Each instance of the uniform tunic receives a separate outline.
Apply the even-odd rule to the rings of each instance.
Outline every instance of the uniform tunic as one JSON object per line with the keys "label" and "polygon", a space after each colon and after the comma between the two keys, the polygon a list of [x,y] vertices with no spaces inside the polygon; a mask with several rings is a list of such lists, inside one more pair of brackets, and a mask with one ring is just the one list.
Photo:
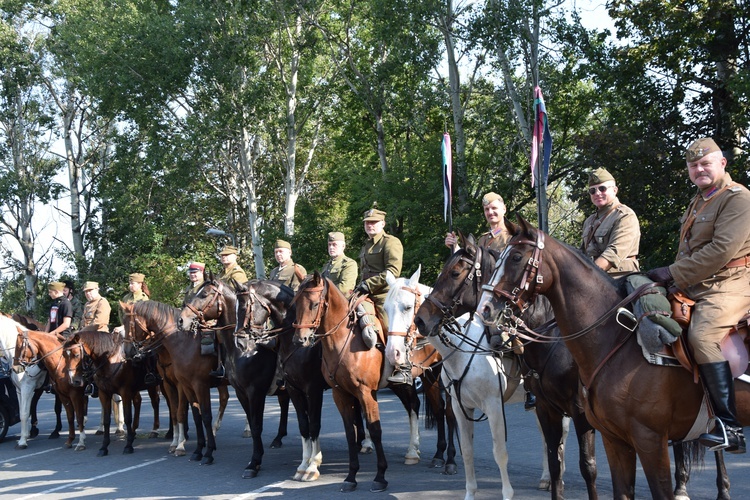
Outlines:
{"label": "uniform tunic", "polygon": [[291,258],[275,268],[270,272],[269,279],[273,280],[277,280],[290,287],[296,292],[301,282],[299,275],[303,277],[307,274],[305,268],[298,264],[295,264]]}
{"label": "uniform tunic", "polygon": [[345,296],[349,297],[355,287],[358,274],[358,266],[355,260],[348,257],[343,254],[333,259],[330,259],[324,266],[321,275],[325,278],[329,278],[339,289]]}
{"label": "uniform tunic", "polygon": [[583,242],[581,248],[585,254],[593,260],[600,257],[608,261],[613,266],[606,272],[613,273],[637,272],[640,270],[637,255],[639,251],[640,233],[639,221],[634,211],[615,198],[612,203],[600,208],[585,220],[583,227]]}
{"label": "uniform tunic", "polygon": [[225,269],[223,273],[219,279],[227,283],[229,283],[233,279],[241,284],[247,283],[248,279],[244,271],[240,266],[235,264],[235,265],[228,269]]}
{"label": "uniform tunic", "polygon": [[73,295],[72,299],[69,299],[72,309],[71,330],[75,331],[79,329],[82,318],[83,312],[83,306],[79,298]]}
{"label": "uniform tunic", "polygon": [[95,329],[98,331],[109,332],[108,326],[111,312],[111,307],[108,301],[103,297],[87,302],[84,308],[81,328],[91,329]]}
{"label": "uniform tunic", "polygon": [[[135,293],[129,292],[122,298],[121,302],[129,304],[133,304],[137,302],[150,300],[148,295],[146,295],[142,290]],[[121,326],[124,323],[124,316],[121,307],[118,313]]]}
{"label": "uniform tunic", "polygon": [[688,336],[697,362],[701,364],[725,361],[720,349],[720,342],[728,332],[750,309],[750,269],[746,266],[726,267],[730,261],[750,255],[750,225],[746,219],[750,209],[750,191],[742,185],[733,182],[729,174],[725,174],[712,192],[697,194],[682,217],[681,235],[676,262],[668,267],[676,284],[687,296],[696,301],[689,329]]}
{"label": "uniform tunic", "polygon": [[506,231],[501,229],[500,231],[493,233],[493,231],[489,231],[481,235],[477,243],[477,246],[490,249],[498,252],[502,252],[510,239],[510,234]]}
{"label": "uniform tunic", "polygon": [[183,307],[192,301],[192,300],[197,294],[197,293],[204,283],[204,280],[201,279],[200,281],[193,283],[193,282],[185,288],[183,292],[184,294]]}
{"label": "uniform tunic", "polygon": [[383,326],[387,332],[387,316],[383,307],[389,287],[386,281],[386,272],[390,270],[395,278],[400,277],[403,255],[403,248],[399,238],[381,232],[373,238],[366,241],[359,254],[362,280],[366,282],[370,291],[369,295],[378,310],[379,315],[386,322]]}

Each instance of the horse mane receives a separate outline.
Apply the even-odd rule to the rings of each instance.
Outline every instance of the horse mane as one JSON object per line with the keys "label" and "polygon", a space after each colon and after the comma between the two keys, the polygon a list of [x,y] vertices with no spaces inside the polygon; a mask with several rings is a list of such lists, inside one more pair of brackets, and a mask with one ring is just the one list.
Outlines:
{"label": "horse mane", "polygon": [[[290,328],[295,319],[293,314],[288,313],[294,306],[294,301],[295,293],[293,289],[278,280],[264,280],[252,279],[245,284],[247,288],[254,287],[260,296],[268,300],[267,306],[272,310],[272,314],[279,318],[284,328]],[[283,304],[287,310],[282,310],[278,304]],[[309,277],[304,280],[307,281]]]}
{"label": "horse mane", "polygon": [[[76,334],[80,339],[80,341],[88,346],[92,353],[98,356],[103,355],[112,354],[123,345],[123,343],[120,336],[97,331],[92,331],[89,330],[76,332]],[[72,343],[72,339],[66,342],[66,346]]]}
{"label": "horse mane", "polygon": [[144,318],[156,323],[158,329],[166,331],[168,327],[172,326],[177,330],[177,320],[181,310],[167,304],[151,300],[141,301],[133,303],[133,314]]}

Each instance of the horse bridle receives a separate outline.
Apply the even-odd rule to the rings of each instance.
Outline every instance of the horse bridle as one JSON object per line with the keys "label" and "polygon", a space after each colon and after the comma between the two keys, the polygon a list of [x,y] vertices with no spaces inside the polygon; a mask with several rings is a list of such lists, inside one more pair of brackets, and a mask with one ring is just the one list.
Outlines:
{"label": "horse bridle", "polygon": [[453,313],[457,307],[461,303],[464,289],[473,285],[475,289],[475,293],[479,296],[481,289],[481,281],[482,273],[481,269],[482,247],[475,246],[474,260],[471,260],[462,255],[459,259],[459,262],[463,262],[469,265],[469,270],[467,275],[462,282],[458,289],[453,295],[453,299],[450,305],[446,306],[435,297],[432,293],[427,296],[425,300],[429,301],[441,311],[442,317],[440,322],[437,327],[439,331],[444,326],[459,324]]}
{"label": "horse bridle", "polygon": [[191,331],[199,329],[205,330],[208,329],[214,329],[207,322],[205,318],[205,313],[211,309],[216,303],[217,309],[217,317],[221,316],[224,310],[225,305],[223,300],[220,300],[223,296],[218,286],[217,286],[212,283],[206,282],[201,287],[198,293],[207,287],[211,290],[206,293],[210,293],[209,298],[200,311],[191,304],[185,304],[185,307],[192,312],[193,312],[197,319],[197,322],[194,321],[191,326]]}
{"label": "horse bridle", "polygon": [[507,245],[508,249],[517,245],[529,245],[533,246],[532,254],[529,258],[524,266],[523,272],[519,283],[509,292],[502,289],[499,283],[494,287],[490,285],[486,285],[486,289],[493,292],[497,296],[503,297],[517,307],[521,314],[527,310],[539,294],[544,283],[544,277],[539,273],[542,260],[543,250],[545,246],[544,241],[544,232],[538,231],[536,241],[532,241],[527,239],[520,239],[516,241],[511,240]]}
{"label": "horse bridle", "polygon": [[292,325],[295,330],[306,329],[310,329],[313,331],[311,344],[314,344],[318,339],[329,336],[338,330],[341,325],[346,321],[351,318],[355,309],[365,298],[365,296],[361,296],[354,300],[356,293],[350,302],[346,313],[339,322],[330,329],[322,334],[316,333],[321,325],[323,316],[328,309],[329,304],[326,298],[328,285],[326,279],[322,279],[320,286],[300,288],[292,303],[296,302],[296,300],[304,294],[309,294],[315,292],[319,292],[318,306],[315,317],[312,323],[301,324],[296,322]]}
{"label": "horse bridle", "polygon": [[[244,310],[245,316],[241,326],[238,324],[234,333],[235,339],[240,338],[249,338],[255,341],[269,341],[278,334],[283,331],[283,328],[267,328],[268,321],[271,317],[273,313],[269,306],[255,291],[252,287],[249,290],[237,292],[237,296],[247,295],[248,299],[246,302]],[[255,323],[254,307],[258,303],[268,314],[268,318],[261,323]]]}

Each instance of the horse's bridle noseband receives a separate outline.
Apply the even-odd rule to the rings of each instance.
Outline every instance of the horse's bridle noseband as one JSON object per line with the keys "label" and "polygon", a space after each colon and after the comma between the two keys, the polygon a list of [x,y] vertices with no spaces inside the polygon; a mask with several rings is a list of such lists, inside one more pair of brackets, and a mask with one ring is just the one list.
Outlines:
{"label": "horse's bridle noseband", "polygon": [[[533,303],[539,294],[544,283],[543,277],[539,272],[542,261],[542,253],[545,247],[544,240],[544,233],[538,230],[536,242],[526,239],[520,239],[516,241],[511,240],[507,245],[508,249],[517,245],[532,245],[534,249],[531,256],[527,261],[524,267],[520,282],[515,286],[511,292],[507,292],[500,287],[500,283],[494,286],[486,286],[486,289],[493,292],[497,296],[503,297],[517,307],[521,314]],[[509,257],[510,252],[506,252],[505,258]]]}
{"label": "horse's bridle noseband", "polygon": [[425,299],[433,304],[441,311],[442,315],[441,321],[437,326],[438,333],[444,326],[451,325],[457,325],[458,321],[455,317],[454,312],[458,305],[462,303],[463,292],[465,288],[474,286],[475,292],[478,298],[481,290],[481,279],[482,275],[481,266],[482,253],[483,249],[479,246],[475,246],[475,252],[473,260],[471,260],[462,255],[459,259],[460,262],[465,262],[469,267],[469,272],[462,282],[458,289],[453,295],[453,299],[450,305],[446,306],[437,299],[432,292]]}

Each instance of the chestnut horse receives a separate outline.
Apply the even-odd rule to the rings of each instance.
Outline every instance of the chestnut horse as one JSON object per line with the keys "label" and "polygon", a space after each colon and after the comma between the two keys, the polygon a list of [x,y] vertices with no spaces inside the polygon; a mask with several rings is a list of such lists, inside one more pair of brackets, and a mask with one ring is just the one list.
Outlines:
{"label": "chestnut horse", "polygon": [[[200,330],[214,329],[223,350],[226,378],[233,387],[247,418],[253,440],[253,451],[251,460],[243,472],[243,478],[255,478],[259,472],[264,452],[262,439],[263,419],[266,397],[269,392],[277,395],[281,412],[278,432],[272,443],[271,448],[281,447],[283,438],[287,433],[289,393],[274,386],[277,363],[277,354],[263,345],[253,345],[243,349],[235,343],[234,337],[237,321],[237,299],[234,291],[225,283],[212,277],[204,282],[191,300],[182,309],[179,320],[180,327],[196,334]],[[216,326],[208,326],[207,321],[216,322]]]}
{"label": "chestnut horse", "polygon": [[64,365],[63,355],[62,338],[50,333],[26,329],[19,327],[15,347],[15,353],[13,363],[13,369],[18,373],[29,370],[36,365],[44,364],[48,373],[56,395],[60,400],[66,412],[68,423],[68,438],[64,444],[66,448],[72,448],[76,430],[74,422],[78,423],[79,439],[75,447],[76,451],[85,450],[85,436],[84,427],[88,403],[88,399],[84,394],[84,388],[73,386],[66,375]]}
{"label": "chestnut horse", "polygon": [[[97,456],[107,456],[110,442],[111,408],[113,394],[119,394],[122,398],[124,421],[126,428],[126,443],[123,453],[130,454],[134,452],[133,443],[139,423],[141,400],[140,390],[148,390],[155,416],[153,435],[159,427],[158,411],[159,395],[155,385],[146,386],[145,381],[146,370],[144,363],[136,363],[126,357],[124,340],[120,336],[96,331],[79,331],[64,343],[63,355],[65,360],[65,368],[71,385],[75,387],[85,387],[85,380],[92,375],[98,388],[104,427],[102,444]],[[133,405],[136,409],[133,416]]]}
{"label": "chestnut horse", "polygon": [[[136,351],[142,354],[158,352],[158,369],[164,381],[165,396],[169,405],[174,432],[169,451],[176,456],[185,456],[185,425],[187,418],[186,412],[188,404],[192,410],[197,436],[196,448],[191,456],[190,461],[200,461],[204,465],[213,464],[216,445],[212,420],[210,389],[217,386],[217,380],[208,373],[216,366],[216,356],[201,356],[200,339],[188,332],[180,331],[178,325],[180,310],[163,303],[149,300],[130,304],[119,302],[123,313],[126,339],[132,342]],[[219,383],[220,405],[219,420],[228,399],[225,381]]]}
{"label": "chestnut horse", "polygon": [[[523,362],[531,372],[524,382],[537,395],[536,414],[544,439],[544,451],[546,458],[543,464],[543,473],[539,488],[550,490],[552,499],[563,498],[564,445],[567,435],[568,420],[564,417],[570,416],[576,430],[579,448],[579,468],[586,485],[589,498],[597,498],[596,482],[595,439],[594,429],[586,419],[578,392],[578,371],[570,353],[559,340],[559,330],[550,335],[558,337],[547,343],[533,343],[524,347]],[[482,291],[482,285],[489,281],[496,262],[495,254],[475,244],[473,237],[465,237],[459,232],[460,248],[447,261],[430,294],[418,311],[415,322],[422,333],[433,332],[467,312],[476,310]],[[551,315],[548,301],[544,299],[524,315],[525,322],[534,327],[542,325]]]}
{"label": "chestnut horse", "polygon": [[[362,408],[377,457],[377,472],[370,491],[384,491],[387,487],[385,476],[387,464],[382,443],[382,430],[376,392],[379,388],[388,385],[384,375],[387,365],[383,352],[376,348],[368,349],[363,342],[358,324],[349,303],[342,293],[329,279],[323,279],[317,271],[302,282],[295,297],[296,317],[294,340],[297,345],[308,347],[319,341],[322,346],[322,364],[320,368],[326,381],[332,388],[333,398],[342,417],[348,445],[349,457],[349,472],[341,487],[342,491],[354,491],[357,485],[356,478],[359,465],[356,425],[359,415],[358,409]],[[412,385],[395,384],[390,386],[408,410],[411,421],[418,415],[419,401]]]}
{"label": "chestnut horse", "polygon": [[[519,215],[519,225],[505,221],[512,238],[500,258],[490,283],[495,293],[487,307],[483,307],[487,321],[504,322],[502,318],[526,309],[537,294],[545,295],[551,302],[561,334],[578,367],[587,420],[601,432],[610,467],[615,499],[633,498],[636,473],[636,457],[640,460],[653,498],[673,498],[670,470],[669,442],[690,439],[693,434],[703,432],[707,416],[702,409],[705,397],[702,387],[693,381],[693,375],[686,370],[658,366],[647,363],[634,333],[619,324],[620,308],[626,295],[617,282],[600,270],[582,254],[533,227]],[[738,382],[735,387],[738,416],[743,425],[750,424],[750,385]]]}

